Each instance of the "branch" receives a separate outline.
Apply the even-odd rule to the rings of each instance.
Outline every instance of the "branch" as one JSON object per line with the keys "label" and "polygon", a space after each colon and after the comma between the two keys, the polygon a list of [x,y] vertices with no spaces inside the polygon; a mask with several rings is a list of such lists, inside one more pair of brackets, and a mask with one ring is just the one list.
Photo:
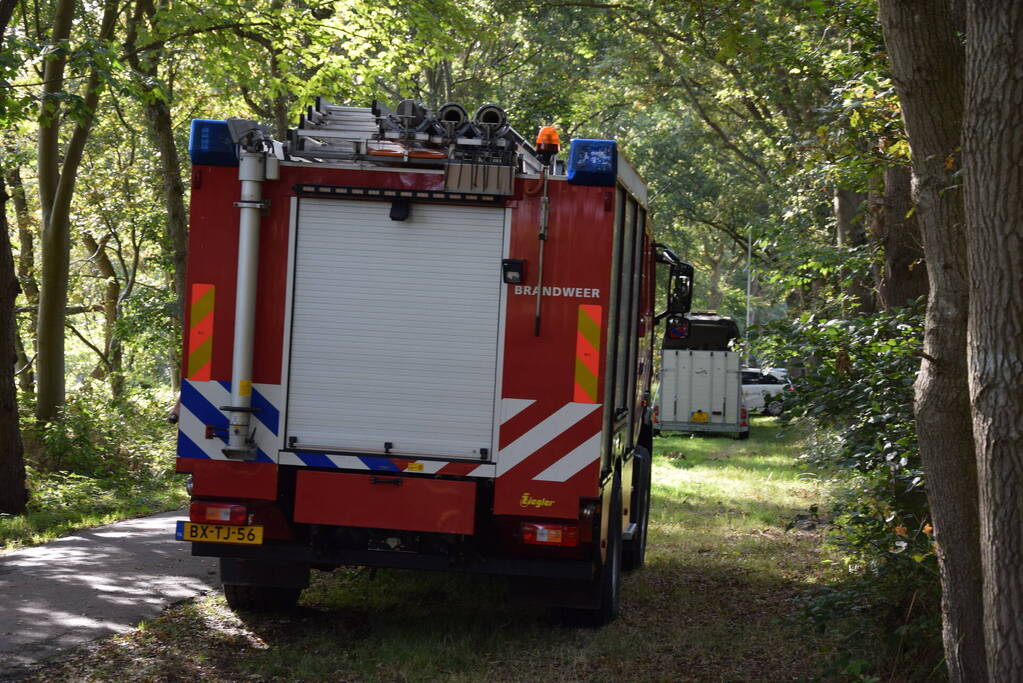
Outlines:
{"label": "branch", "polygon": [[[94,305],[68,306],[65,311],[65,315],[71,315],[85,313],[104,312],[103,305],[93,304]],[[14,309],[16,313],[37,313],[38,305],[32,305],[30,306],[21,306]]]}
{"label": "branch", "polygon": [[248,24],[241,22],[231,22],[229,23],[219,24],[206,27],[198,27],[175,34],[171,34],[159,40],[154,41],[138,46],[124,54],[130,58],[143,53],[162,48],[169,42],[210,32],[215,32],[229,29],[242,28],[248,26],[254,26],[265,25],[261,22]]}
{"label": "branch", "polygon": [[95,352],[108,370],[112,369],[111,363],[103,352],[82,335],[71,323],[68,322],[64,325],[89,348]]}
{"label": "branch", "polygon": [[731,150],[740,158],[755,168],[758,174],[767,182],[773,184],[771,176],[765,167],[757,160],[740,149],[716,121],[712,119],[684,76],[680,76],[679,80],[700,117],[720,138],[727,148]]}
{"label": "branch", "polygon": [[15,371],[14,376],[18,376],[30,368],[33,364],[38,354],[34,354],[31,359],[28,359],[23,367]]}

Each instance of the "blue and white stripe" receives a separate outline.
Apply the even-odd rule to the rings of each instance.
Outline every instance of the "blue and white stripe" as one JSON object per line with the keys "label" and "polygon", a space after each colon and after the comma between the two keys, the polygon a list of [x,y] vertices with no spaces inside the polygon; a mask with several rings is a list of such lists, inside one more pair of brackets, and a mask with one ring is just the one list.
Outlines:
{"label": "blue and white stripe", "polygon": [[[231,404],[231,383],[224,381],[196,381],[182,380],[179,414],[178,457],[202,459],[228,460],[221,450],[227,441],[229,419],[219,407]],[[254,384],[252,394],[253,420],[250,426],[257,449],[257,462],[273,463],[280,447],[281,407],[282,390],[280,385]],[[214,427],[214,438],[206,439],[207,425]]]}

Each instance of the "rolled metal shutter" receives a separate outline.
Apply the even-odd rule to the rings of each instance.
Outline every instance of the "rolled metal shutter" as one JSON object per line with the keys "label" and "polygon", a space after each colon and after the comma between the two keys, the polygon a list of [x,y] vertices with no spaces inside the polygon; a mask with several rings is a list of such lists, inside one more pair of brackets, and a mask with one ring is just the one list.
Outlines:
{"label": "rolled metal shutter", "polygon": [[429,455],[481,459],[493,443],[502,254],[505,224],[503,208],[414,204],[406,221],[391,221],[389,203],[301,198],[299,204],[294,271],[286,436],[298,448],[383,453],[387,444],[392,455]]}

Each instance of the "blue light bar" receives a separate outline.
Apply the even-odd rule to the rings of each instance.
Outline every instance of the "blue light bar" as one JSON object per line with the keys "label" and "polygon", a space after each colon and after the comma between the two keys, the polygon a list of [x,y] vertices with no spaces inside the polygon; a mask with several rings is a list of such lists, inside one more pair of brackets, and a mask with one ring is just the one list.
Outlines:
{"label": "blue light bar", "polygon": [[580,139],[572,139],[570,147],[567,175],[568,183],[573,184],[595,186],[615,186],[617,177],[617,156],[616,141],[612,140]]}
{"label": "blue light bar", "polygon": [[239,166],[237,147],[232,141],[226,121],[218,120],[193,119],[191,123],[189,144],[188,151],[193,164],[224,166]]}

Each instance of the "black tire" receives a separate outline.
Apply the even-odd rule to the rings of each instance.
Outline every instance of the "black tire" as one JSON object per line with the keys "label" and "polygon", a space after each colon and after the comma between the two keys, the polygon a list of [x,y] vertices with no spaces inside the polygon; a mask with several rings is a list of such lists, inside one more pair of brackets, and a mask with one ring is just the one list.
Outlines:
{"label": "black tire", "polygon": [[223,589],[228,604],[234,611],[247,611],[270,612],[286,611],[294,608],[303,589],[297,587],[224,584]]}
{"label": "black tire", "polygon": [[608,533],[605,559],[601,562],[598,557],[599,566],[595,577],[584,586],[584,591],[589,597],[588,602],[597,606],[586,608],[566,608],[560,611],[560,617],[566,624],[590,627],[601,627],[611,622],[618,616],[620,603],[622,556],[621,522],[623,509],[622,504],[622,489],[620,468],[616,468],[613,478],[611,499],[608,514]]}
{"label": "black tire", "polygon": [[622,565],[624,571],[631,571],[644,567],[647,541],[651,495],[652,473],[652,466],[651,455],[647,449],[640,446],[635,449],[633,460],[633,472],[632,476],[633,486],[630,508],[632,521],[637,525],[632,539],[623,542]]}
{"label": "black tire", "polygon": [[773,397],[775,398],[769,398],[765,404],[764,411],[768,416],[777,417],[781,415],[784,409],[784,402],[779,398]]}
{"label": "black tire", "polygon": [[746,430],[738,433],[736,438],[739,440],[746,440],[748,439],[750,434],[750,430]]}

